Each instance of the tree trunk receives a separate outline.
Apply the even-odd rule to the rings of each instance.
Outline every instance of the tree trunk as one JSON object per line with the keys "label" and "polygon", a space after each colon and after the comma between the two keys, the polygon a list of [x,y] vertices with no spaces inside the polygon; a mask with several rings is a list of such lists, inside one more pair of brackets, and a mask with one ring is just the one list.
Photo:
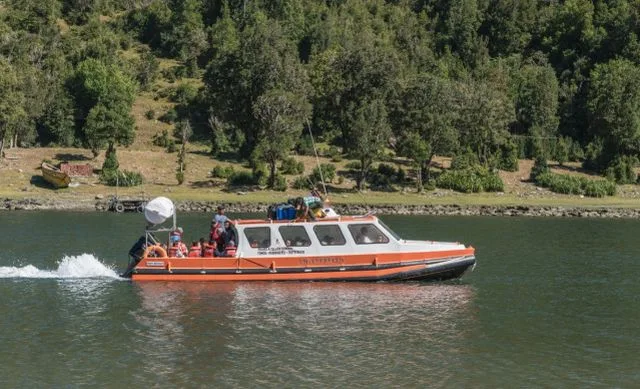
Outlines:
{"label": "tree trunk", "polygon": [[0,134],[0,159],[4,159],[4,134]]}
{"label": "tree trunk", "polygon": [[362,159],[360,160],[361,166],[360,171],[357,180],[357,184],[358,190],[362,191],[365,189],[366,179],[366,178],[371,162],[366,159]]}
{"label": "tree trunk", "polygon": [[269,162],[270,168],[270,174],[268,186],[268,187],[272,189],[276,186],[275,185],[276,167],[277,161],[275,160],[273,160]]}
{"label": "tree trunk", "polygon": [[416,187],[418,192],[421,193],[423,192],[422,170],[422,162],[418,162],[416,166],[417,171],[416,172]]}

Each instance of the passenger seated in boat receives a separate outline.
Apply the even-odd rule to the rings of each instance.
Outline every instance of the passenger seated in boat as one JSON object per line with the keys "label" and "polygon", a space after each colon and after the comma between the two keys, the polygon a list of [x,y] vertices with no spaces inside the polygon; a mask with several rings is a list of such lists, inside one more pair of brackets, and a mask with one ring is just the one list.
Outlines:
{"label": "passenger seated in boat", "polygon": [[357,243],[362,244],[367,244],[372,243],[374,242],[369,235],[369,231],[367,227],[363,226],[360,230],[360,233],[357,240]]}
{"label": "passenger seated in boat", "polygon": [[211,240],[209,242],[204,244],[203,247],[203,252],[202,256],[208,258],[213,257],[215,256],[215,252],[216,246],[215,241]]}
{"label": "passenger seated in boat", "polygon": [[180,240],[179,236],[174,235],[170,238],[171,242],[168,251],[168,257],[182,258],[186,256],[188,252],[186,245]]}
{"label": "passenger seated in boat", "polygon": [[232,240],[230,241],[229,241],[225,247],[224,253],[223,256],[226,257],[234,257],[236,253],[236,246],[234,241]]}
{"label": "passenger seated in boat", "polygon": [[200,245],[198,241],[193,241],[188,253],[188,257],[192,258],[201,256],[201,249]]}

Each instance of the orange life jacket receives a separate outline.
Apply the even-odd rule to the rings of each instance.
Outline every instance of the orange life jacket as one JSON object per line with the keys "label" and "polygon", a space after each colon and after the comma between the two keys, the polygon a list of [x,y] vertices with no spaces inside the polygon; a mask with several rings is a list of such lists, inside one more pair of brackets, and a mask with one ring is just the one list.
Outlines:
{"label": "orange life jacket", "polygon": [[175,257],[177,256],[178,248],[177,246],[173,246],[169,248],[167,254],[168,252],[168,257],[176,258]]}
{"label": "orange life jacket", "polygon": [[215,247],[214,245],[209,244],[205,243],[204,246],[204,257],[214,257]]}
{"label": "orange life jacket", "polygon": [[236,246],[232,245],[227,245],[225,248],[225,255],[230,257],[235,256],[236,252]]}
{"label": "orange life jacket", "polygon": [[200,257],[201,255],[201,248],[198,246],[192,246],[189,251],[188,256],[189,257]]}

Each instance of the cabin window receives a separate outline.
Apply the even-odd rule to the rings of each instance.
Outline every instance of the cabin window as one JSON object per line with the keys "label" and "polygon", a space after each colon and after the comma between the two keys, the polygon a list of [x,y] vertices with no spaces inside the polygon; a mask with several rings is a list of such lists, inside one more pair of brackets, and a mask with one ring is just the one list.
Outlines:
{"label": "cabin window", "polygon": [[324,246],[345,245],[346,241],[344,236],[339,226],[337,225],[318,225],[314,227],[314,232],[320,242],[320,244]]}
{"label": "cabin window", "polygon": [[271,244],[271,229],[268,227],[251,227],[249,228],[245,228],[244,231],[245,237],[246,237],[250,247],[255,248],[269,248]]}
{"label": "cabin window", "polygon": [[311,245],[311,242],[306,230],[303,226],[279,226],[279,231],[287,247],[307,247]]}
{"label": "cabin window", "polygon": [[385,244],[389,242],[389,238],[379,229],[373,224],[350,224],[348,227],[351,234],[354,240],[358,244]]}

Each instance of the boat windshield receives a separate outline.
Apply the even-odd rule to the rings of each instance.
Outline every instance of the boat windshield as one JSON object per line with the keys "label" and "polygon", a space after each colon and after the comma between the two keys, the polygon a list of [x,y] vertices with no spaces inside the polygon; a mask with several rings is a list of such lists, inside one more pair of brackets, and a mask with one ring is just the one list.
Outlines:
{"label": "boat windshield", "polygon": [[378,217],[378,221],[380,225],[381,226],[394,238],[399,241],[400,240],[402,240],[402,238],[389,227],[380,219]]}

